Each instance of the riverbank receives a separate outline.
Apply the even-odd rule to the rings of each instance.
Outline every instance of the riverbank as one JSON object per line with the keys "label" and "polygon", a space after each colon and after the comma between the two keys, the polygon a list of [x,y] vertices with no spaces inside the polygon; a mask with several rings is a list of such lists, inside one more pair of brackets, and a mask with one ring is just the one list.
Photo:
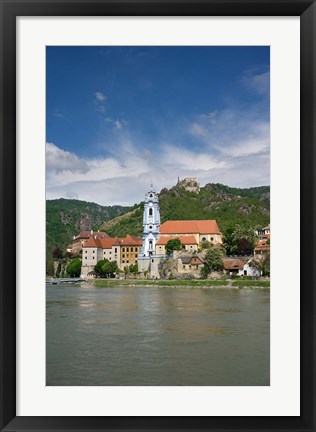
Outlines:
{"label": "riverbank", "polygon": [[208,288],[212,287],[217,288],[234,288],[238,289],[246,287],[249,288],[263,288],[270,289],[270,280],[149,280],[127,279],[120,280],[114,279],[99,279],[88,282],[97,287],[105,287],[124,286],[128,287],[143,286],[175,287],[195,287]]}

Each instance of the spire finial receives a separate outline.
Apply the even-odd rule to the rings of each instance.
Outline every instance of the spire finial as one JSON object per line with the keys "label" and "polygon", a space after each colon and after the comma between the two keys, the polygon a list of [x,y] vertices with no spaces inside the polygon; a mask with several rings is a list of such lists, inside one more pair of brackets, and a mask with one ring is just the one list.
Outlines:
{"label": "spire finial", "polygon": [[153,188],[153,183],[151,178],[151,188]]}

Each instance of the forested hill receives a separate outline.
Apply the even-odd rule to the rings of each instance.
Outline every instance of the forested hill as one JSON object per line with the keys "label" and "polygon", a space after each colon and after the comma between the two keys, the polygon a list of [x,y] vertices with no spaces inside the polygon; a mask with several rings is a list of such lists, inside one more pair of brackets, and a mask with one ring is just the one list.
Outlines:
{"label": "forested hill", "polygon": [[46,248],[47,266],[51,265],[52,261],[52,253],[55,248],[65,249],[75,235],[81,231],[94,229],[95,230],[99,229],[101,224],[108,220],[120,215],[128,211],[130,207],[114,206],[102,206],[94,203],[83,201],[67,199],[46,200]]}
{"label": "forested hill", "polygon": [[[264,227],[270,222],[270,186],[255,187],[246,189],[232,188],[219,184],[208,184],[201,188],[199,192],[190,192],[180,185],[175,186],[170,189],[162,189],[159,196],[161,219],[162,223],[168,220],[216,219],[221,230],[223,231],[231,225],[239,224],[252,227]],[[112,236],[124,236],[128,233],[135,235],[141,235],[142,229],[142,215],[143,207],[141,203],[133,212],[119,218],[112,220],[101,225],[101,229],[105,231]]]}
{"label": "forested hill", "polygon": [[[220,229],[223,233],[230,226],[239,224],[255,228],[266,226],[270,220],[270,187],[266,186],[244,189],[232,188],[219,184],[208,184],[201,188],[199,192],[190,192],[179,184],[169,189],[162,189],[159,195],[161,222],[168,220],[216,219]],[[93,203],[78,200],[59,199],[46,201],[46,210],[47,268],[52,267],[52,251],[58,247],[64,250],[71,241],[73,236],[81,231],[91,229],[104,231],[111,236],[123,237],[128,234],[141,236],[142,232],[143,202],[132,207],[112,206],[103,206]]]}

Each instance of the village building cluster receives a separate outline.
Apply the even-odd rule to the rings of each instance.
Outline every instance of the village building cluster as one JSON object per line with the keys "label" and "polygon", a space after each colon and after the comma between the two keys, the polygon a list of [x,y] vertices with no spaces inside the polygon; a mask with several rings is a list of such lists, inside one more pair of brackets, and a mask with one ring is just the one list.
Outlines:
{"label": "village building cluster", "polygon": [[[182,250],[173,252],[173,259],[177,261],[177,273],[185,275],[190,274],[196,277],[200,274],[201,269],[204,265],[204,255],[201,251],[204,241],[216,249],[223,249],[223,239],[216,220],[184,220],[168,221],[162,224],[160,222],[160,212],[158,196],[152,185],[145,197],[144,205],[142,238],[128,235],[124,238],[111,238],[105,233],[97,231],[83,231],[73,238],[73,242],[67,247],[67,251],[73,253],[82,253],[82,259],[81,278],[88,279],[95,276],[94,267],[101,260],[116,261],[118,268],[122,270],[136,263],[139,271],[148,273],[151,277],[159,278],[159,264],[162,258],[167,258],[167,245],[170,240],[179,239],[182,245]],[[250,276],[260,276],[259,272],[252,262],[252,258],[246,257],[223,258],[224,272],[229,275]],[[254,258],[262,257],[270,251],[270,225],[257,232],[259,241],[254,251]],[[193,179],[188,180],[193,184]]]}

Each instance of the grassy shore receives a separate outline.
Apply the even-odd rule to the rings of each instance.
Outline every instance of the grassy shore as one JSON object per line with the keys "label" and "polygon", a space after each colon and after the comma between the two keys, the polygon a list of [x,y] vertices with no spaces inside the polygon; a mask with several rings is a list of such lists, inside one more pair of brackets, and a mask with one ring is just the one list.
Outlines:
{"label": "grassy shore", "polygon": [[128,279],[124,280],[108,279],[99,279],[92,282],[95,286],[100,287],[127,286],[154,286],[175,287],[179,286],[196,287],[233,287],[237,288],[244,287],[255,287],[270,288],[270,281],[266,280],[262,281],[258,280],[203,280],[148,280]]}

